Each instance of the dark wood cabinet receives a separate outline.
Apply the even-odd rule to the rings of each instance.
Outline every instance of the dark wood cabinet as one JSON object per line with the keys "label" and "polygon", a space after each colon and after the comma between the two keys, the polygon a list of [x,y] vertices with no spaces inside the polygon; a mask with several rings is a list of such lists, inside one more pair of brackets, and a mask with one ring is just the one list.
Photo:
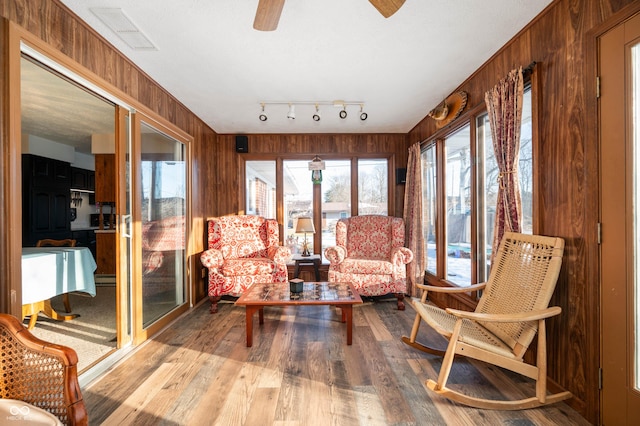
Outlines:
{"label": "dark wood cabinet", "polygon": [[71,189],[78,190],[95,191],[95,171],[89,170],[79,168],[71,167]]}
{"label": "dark wood cabinet", "polygon": [[71,237],[70,224],[70,208],[71,168],[69,163],[29,154],[24,154],[22,158],[23,184],[23,246],[34,246],[38,240],[47,238],[62,239]]}
{"label": "dark wood cabinet", "polygon": [[81,229],[79,230],[72,230],[72,238],[76,240],[76,246],[81,247],[88,247],[92,253],[95,259],[96,255],[96,236],[94,230],[90,229]]}

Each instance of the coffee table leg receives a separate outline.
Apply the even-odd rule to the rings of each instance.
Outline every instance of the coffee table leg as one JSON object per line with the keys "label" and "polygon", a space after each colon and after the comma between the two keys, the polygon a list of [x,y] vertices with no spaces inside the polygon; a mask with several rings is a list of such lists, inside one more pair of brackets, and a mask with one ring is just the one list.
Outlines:
{"label": "coffee table leg", "polygon": [[259,316],[262,317],[262,311],[260,307],[251,306],[247,306],[246,309],[246,346],[251,348],[252,344],[252,340],[253,328],[252,317],[256,310],[259,310],[260,314]]}
{"label": "coffee table leg", "polygon": [[346,315],[347,340],[347,345],[352,345],[352,305],[342,305],[343,319]]}

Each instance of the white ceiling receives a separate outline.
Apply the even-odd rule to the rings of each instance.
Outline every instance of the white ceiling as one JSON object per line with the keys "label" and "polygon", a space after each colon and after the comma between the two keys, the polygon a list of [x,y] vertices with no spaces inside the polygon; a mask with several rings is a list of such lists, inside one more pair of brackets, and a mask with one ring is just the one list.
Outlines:
{"label": "white ceiling", "polygon": [[[396,14],[386,19],[366,0],[286,0],[277,30],[268,33],[254,30],[252,26],[258,0],[60,0],[157,82],[216,131],[223,134],[268,133],[407,133],[438,104],[549,4],[552,0],[408,0]],[[91,12],[90,8],[120,8],[158,49],[150,51],[134,51]],[[358,120],[360,106],[347,106],[349,116],[344,121],[338,118],[339,107],[320,105],[321,121],[313,122],[314,102],[331,103],[337,100],[363,103],[368,116],[366,121]],[[288,102],[308,102],[312,105],[296,105],[296,120],[287,120]],[[261,101],[285,103],[266,106],[267,122],[258,121]]]}

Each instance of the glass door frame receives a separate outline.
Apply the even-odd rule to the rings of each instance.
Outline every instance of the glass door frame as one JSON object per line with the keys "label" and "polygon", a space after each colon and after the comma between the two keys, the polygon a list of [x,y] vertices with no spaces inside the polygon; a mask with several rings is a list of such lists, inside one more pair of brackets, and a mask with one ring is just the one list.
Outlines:
{"label": "glass door frame", "polygon": [[[133,141],[131,151],[131,168],[130,172],[132,200],[132,233],[133,237],[131,249],[132,278],[132,319],[134,344],[139,344],[158,332],[165,327],[179,315],[185,312],[195,304],[193,287],[188,278],[191,276],[187,253],[189,253],[189,229],[191,229],[191,202],[190,198],[191,190],[191,152],[190,147],[193,141],[192,137],[166,121],[158,118],[154,118],[143,112],[137,111],[133,116],[132,125]],[[142,161],[142,143],[141,130],[142,122],[150,127],[184,145],[184,156],[186,164],[186,173],[185,238],[186,243],[184,265],[185,301],[169,313],[145,328],[143,318],[143,296],[142,279],[137,279],[143,275],[142,266],[142,177],[141,169]]]}

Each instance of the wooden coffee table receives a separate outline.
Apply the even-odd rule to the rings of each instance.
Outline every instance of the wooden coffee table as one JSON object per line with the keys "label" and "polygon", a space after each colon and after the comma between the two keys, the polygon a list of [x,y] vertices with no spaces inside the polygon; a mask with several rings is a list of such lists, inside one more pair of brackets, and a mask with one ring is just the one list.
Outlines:
{"label": "wooden coffee table", "polygon": [[263,310],[265,306],[315,305],[335,305],[340,307],[342,311],[342,322],[346,322],[347,332],[347,345],[352,345],[352,305],[362,303],[362,299],[350,283],[305,282],[303,292],[299,293],[290,293],[290,283],[254,283],[234,304],[246,307],[246,331],[247,347],[251,347],[253,338],[253,314],[258,311],[260,324],[264,324],[264,315]]}

